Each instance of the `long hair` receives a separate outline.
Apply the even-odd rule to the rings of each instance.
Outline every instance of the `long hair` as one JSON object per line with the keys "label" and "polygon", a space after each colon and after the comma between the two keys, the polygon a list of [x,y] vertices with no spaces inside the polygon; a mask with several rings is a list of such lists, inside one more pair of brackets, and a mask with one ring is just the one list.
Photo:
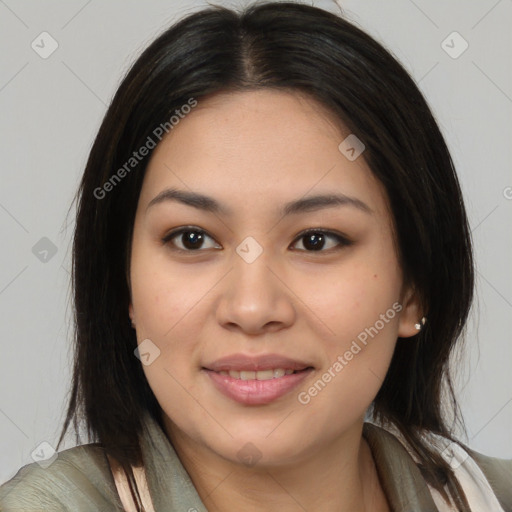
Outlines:
{"label": "long hair", "polygon": [[[366,145],[363,157],[378,180],[384,185],[391,207],[403,277],[417,292],[429,320],[423,330],[414,338],[398,339],[388,373],[371,407],[374,420],[396,426],[417,453],[425,479],[445,496],[452,496],[457,504],[468,503],[449,465],[422,440],[425,433],[435,433],[454,440],[444,413],[447,396],[458,416],[448,365],[450,353],[462,338],[473,295],[474,275],[471,237],[459,183],[447,146],[424,97],[408,73],[382,45],[342,17],[308,5],[286,2],[256,3],[239,12],[223,7],[212,7],[190,14],[163,32],[144,51],[124,77],[109,106],[91,150],[77,195],[77,219],[74,237],[72,274],[75,330],[75,359],[68,407],[59,445],[73,418],[76,433],[79,420],[86,423],[89,440],[97,441],[126,468],[142,465],[139,437],[145,410],[160,424],[160,407],[147,382],[139,360],[133,355],[138,343],[128,317],[130,248],[136,207],[150,154],[116,182],[120,171],[158,126],[167,122],[174,111],[194,98],[197,102],[214,93],[269,88],[306,93],[333,112],[346,127]],[[106,194],[105,182],[111,184]]]}

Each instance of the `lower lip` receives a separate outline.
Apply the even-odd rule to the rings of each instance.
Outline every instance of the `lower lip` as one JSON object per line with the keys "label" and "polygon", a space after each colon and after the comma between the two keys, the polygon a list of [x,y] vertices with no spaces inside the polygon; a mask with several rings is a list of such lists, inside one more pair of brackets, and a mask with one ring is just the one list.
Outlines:
{"label": "lower lip", "polygon": [[267,380],[246,380],[236,379],[229,376],[220,374],[211,370],[203,369],[210,378],[218,390],[226,396],[240,403],[248,405],[261,405],[270,403],[288,393],[302,382],[313,370],[312,367],[302,371],[281,377]]}

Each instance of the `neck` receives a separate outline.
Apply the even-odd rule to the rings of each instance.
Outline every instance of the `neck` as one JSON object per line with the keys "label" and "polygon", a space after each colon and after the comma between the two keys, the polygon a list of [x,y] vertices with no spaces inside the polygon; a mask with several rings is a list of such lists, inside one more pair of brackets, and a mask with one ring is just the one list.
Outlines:
{"label": "neck", "polygon": [[315,448],[312,453],[301,457],[286,465],[277,464],[257,465],[250,467],[224,459],[205,447],[199,445],[185,436],[173,426],[166,424],[167,433],[181,461],[209,512],[230,512],[234,510],[243,510],[247,512],[277,511],[282,512],[295,512],[303,510],[314,510],[318,512],[363,512],[370,511],[375,512],[388,511],[386,500],[378,479],[370,448],[362,436],[362,422],[331,444]]}

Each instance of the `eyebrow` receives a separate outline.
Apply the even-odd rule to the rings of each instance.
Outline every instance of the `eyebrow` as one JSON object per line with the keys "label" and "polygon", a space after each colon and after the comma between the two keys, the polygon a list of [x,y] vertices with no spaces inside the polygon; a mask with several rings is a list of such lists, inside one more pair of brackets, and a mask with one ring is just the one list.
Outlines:
{"label": "eyebrow", "polygon": [[[340,193],[307,196],[287,203],[281,208],[279,213],[284,217],[290,215],[316,211],[330,207],[349,206],[353,207],[368,214],[373,214],[373,210],[365,203],[357,198],[348,196]],[[152,206],[169,201],[174,201],[205,211],[226,216],[233,216],[233,211],[213,198],[196,192],[180,190],[174,188],[170,188],[162,191],[149,202],[146,211]]]}

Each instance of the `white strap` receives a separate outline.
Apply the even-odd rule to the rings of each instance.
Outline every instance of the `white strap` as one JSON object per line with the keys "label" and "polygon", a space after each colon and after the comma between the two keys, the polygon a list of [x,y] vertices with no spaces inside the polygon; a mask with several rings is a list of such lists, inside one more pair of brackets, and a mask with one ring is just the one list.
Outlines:
{"label": "white strap", "polygon": [[[121,501],[126,512],[137,512],[137,507],[132,497],[129,486],[128,480],[120,464],[112,457],[107,455],[118,493]],[[146,512],[155,512],[147,483],[145,472],[143,467],[132,467],[134,476],[143,506]]]}

